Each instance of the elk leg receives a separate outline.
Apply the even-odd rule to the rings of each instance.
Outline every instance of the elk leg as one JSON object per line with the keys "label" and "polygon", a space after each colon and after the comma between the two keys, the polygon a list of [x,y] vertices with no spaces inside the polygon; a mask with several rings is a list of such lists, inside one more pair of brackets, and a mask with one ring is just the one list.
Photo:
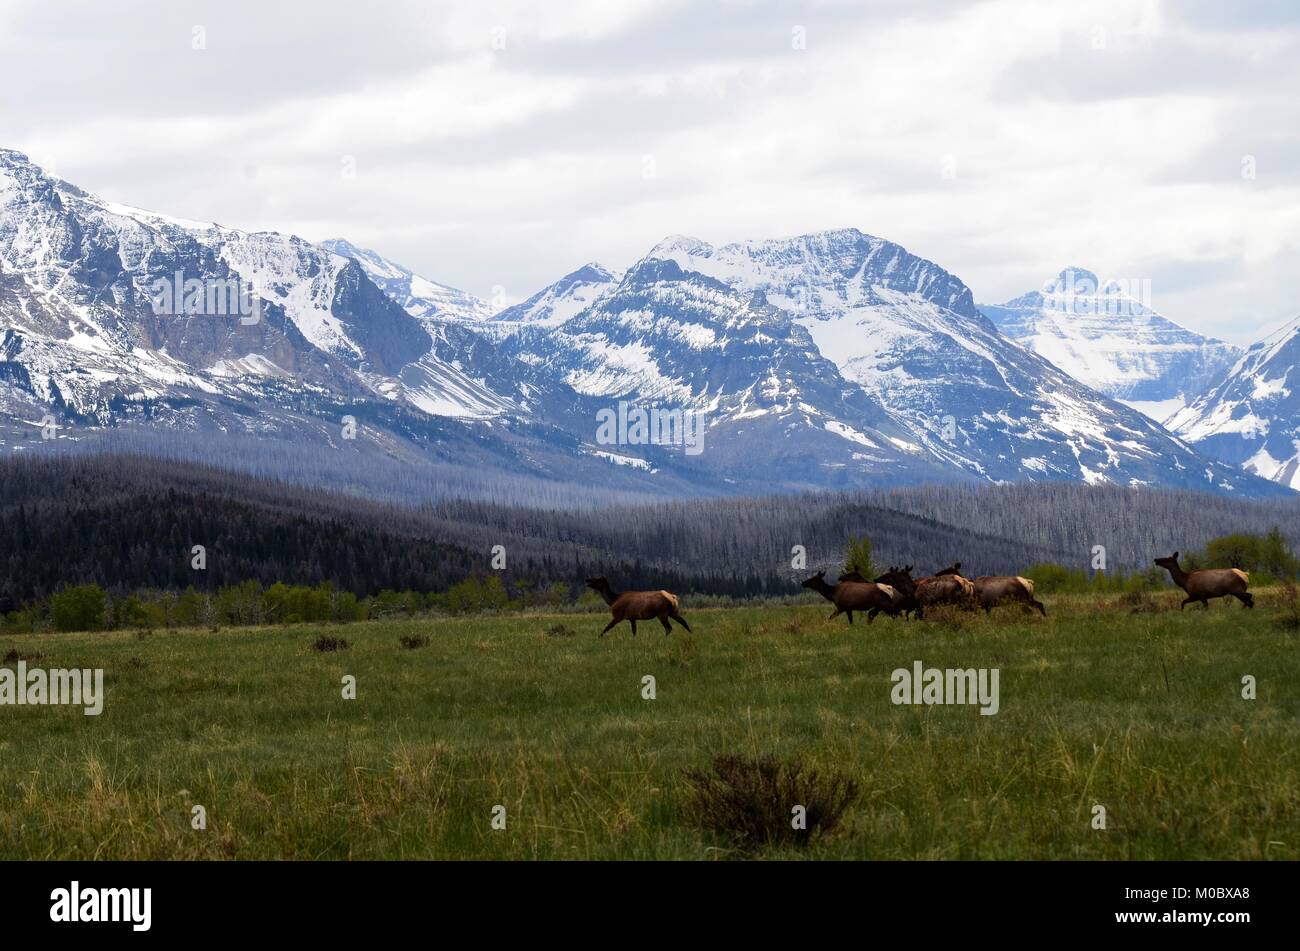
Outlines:
{"label": "elk leg", "polygon": [[873,621],[879,610],[880,609],[871,609],[868,614],[868,624],[870,625]]}
{"label": "elk leg", "polygon": [[1189,596],[1180,604],[1180,611],[1189,603],[1194,603],[1196,599]]}
{"label": "elk leg", "polygon": [[1203,609],[1208,611],[1209,607],[1209,601],[1208,597],[1200,599]]}
{"label": "elk leg", "polygon": [[848,621],[852,626],[853,622],[853,612],[850,610],[845,612],[847,615]]}
{"label": "elk leg", "polygon": [[665,635],[671,634],[671,626],[666,616],[661,615],[657,618],[663,626]]}
{"label": "elk leg", "polygon": [[637,623],[635,619],[628,619],[632,630],[632,634],[635,638],[637,631]]}
{"label": "elk leg", "polygon": [[1233,595],[1240,600],[1246,608],[1253,608],[1253,595],[1247,592]]}
{"label": "elk leg", "polygon": [[610,621],[601,632],[600,636],[603,637],[616,625],[620,623],[620,619],[616,618]]}
{"label": "elk leg", "polygon": [[1045,607],[1042,602],[1036,600],[1032,602],[1035,607],[1041,612],[1042,616],[1046,617],[1046,612]]}
{"label": "elk leg", "polygon": [[842,613],[841,609],[837,607],[833,613],[828,617],[828,621],[833,619],[838,616]]}
{"label": "elk leg", "polygon": [[689,632],[692,632],[686,621],[676,611],[670,614],[671,618],[678,623]]}

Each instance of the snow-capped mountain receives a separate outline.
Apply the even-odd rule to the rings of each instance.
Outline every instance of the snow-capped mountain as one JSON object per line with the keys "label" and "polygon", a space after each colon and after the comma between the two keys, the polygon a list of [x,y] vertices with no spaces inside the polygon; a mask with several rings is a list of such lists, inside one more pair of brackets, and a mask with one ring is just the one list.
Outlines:
{"label": "snow-capped mountain", "polygon": [[[278,461],[304,449],[378,449],[391,459],[432,461],[455,469],[459,485],[488,472],[540,486],[575,485],[671,494],[860,486],[977,479],[1064,479],[1194,487],[1249,495],[1282,491],[1271,483],[1200,457],[1141,416],[1096,394],[996,332],[958,278],[888,242],[852,230],[716,248],[688,239],[668,239],[621,276],[591,264],[490,320],[481,303],[350,244],[322,247],[296,237],[170,217],[110,202],[49,176],[19,153],[0,150],[0,446],[39,448],[51,417],[70,439],[92,440],[106,431],[191,434],[285,444]],[[626,425],[629,403],[701,426],[695,452],[675,441],[647,441]],[[348,446],[338,424],[354,419],[363,436]]]}
{"label": "snow-capped mountain", "polygon": [[592,261],[538,292],[524,302],[503,310],[492,317],[492,321],[516,328],[526,325],[547,326],[558,326],[592,305],[596,300],[619,282],[619,276]]}
{"label": "snow-capped mountain", "polygon": [[0,151],[0,302],[9,379],[23,381],[5,393],[6,403],[47,403],[74,418],[109,423],[156,405],[187,416],[221,417],[224,424],[260,426],[269,414],[262,411],[251,419],[229,408],[249,401],[279,405],[305,395],[317,400],[406,399],[403,369],[441,356],[442,415],[491,416],[513,405],[513,385],[493,392],[480,371],[460,358],[472,348],[467,332],[449,322],[430,327],[406,313],[368,279],[359,263],[298,238],[274,233],[250,233],[213,224],[176,219],[108,202],[49,176],[17,152]]}
{"label": "snow-capped mountain", "polygon": [[1100,281],[1092,271],[1070,266],[1038,289],[999,305],[980,305],[980,309],[1005,335],[1032,350],[1078,380],[1112,398],[1127,403],[1161,421],[1202,392],[1241,355],[1234,345],[1195,333],[1154,311],[1142,300],[1148,296],[1142,284]]}
{"label": "snow-capped mountain", "polygon": [[817,348],[808,332],[785,312],[761,299],[652,254],[629,270],[621,281],[587,309],[559,326],[523,328],[502,345],[525,363],[547,365],[575,390],[612,406],[623,400],[644,408],[678,408],[702,414],[709,452],[698,464],[722,470],[762,471],[764,479],[777,486],[848,485],[923,479],[949,481],[959,476],[941,460],[934,458],[871,396],[846,381]]}
{"label": "snow-capped mountain", "polygon": [[678,237],[665,240],[648,258],[675,262],[683,269],[742,293],[760,296],[807,331],[818,350],[836,365],[843,377],[874,398],[929,454],[966,473],[989,480],[1057,479],[1239,490],[1248,482],[1225,466],[1209,465],[1143,415],[1089,389],[1037,355],[1011,342],[976,308],[970,290],[956,276],[888,241],[849,229],[785,239],[739,243],[716,248],[695,239]]}
{"label": "snow-capped mountain", "polygon": [[1170,419],[1167,425],[1203,453],[1242,466],[1245,470],[1300,491],[1300,317],[1276,332],[1250,347],[1219,382]]}
{"label": "snow-capped mountain", "polygon": [[397,301],[407,312],[418,319],[433,318],[473,321],[485,320],[492,315],[492,308],[487,302],[469,293],[425,278],[369,249],[359,248],[344,239],[330,239],[320,242],[321,246],[343,257],[357,261],[370,279],[390,297]]}

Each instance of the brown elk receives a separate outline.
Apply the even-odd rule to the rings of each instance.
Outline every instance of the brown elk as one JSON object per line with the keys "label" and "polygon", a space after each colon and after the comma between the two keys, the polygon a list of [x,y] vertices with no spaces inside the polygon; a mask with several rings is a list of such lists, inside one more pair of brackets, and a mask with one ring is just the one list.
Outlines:
{"label": "brown elk", "polygon": [[614,592],[605,576],[586,579],[586,585],[600,594],[610,607],[614,619],[602,630],[600,637],[604,636],[615,626],[625,620],[630,623],[634,637],[636,633],[637,620],[659,619],[666,635],[671,633],[670,617],[690,633],[689,625],[679,613],[679,602],[677,596],[667,591]]}
{"label": "brown elk", "polygon": [[916,598],[916,582],[911,578],[912,565],[907,565],[902,568],[891,566],[887,572],[875,578],[875,582],[893,587],[899,594],[902,600],[901,610],[905,618],[910,613],[917,613],[919,608]]}
{"label": "brown elk", "polygon": [[988,614],[993,607],[1007,600],[1019,601],[1037,609],[1046,617],[1045,605],[1034,598],[1034,582],[1030,579],[1018,576],[981,576],[974,579],[975,593],[977,600]]}
{"label": "brown elk", "polygon": [[1253,596],[1248,592],[1249,574],[1238,568],[1194,570],[1186,573],[1178,563],[1179,551],[1172,555],[1154,559],[1154,564],[1168,570],[1174,582],[1189,595],[1180,605],[1180,611],[1189,603],[1199,602],[1208,610],[1208,599],[1231,596],[1237,598],[1248,608],[1253,608]]}
{"label": "brown elk", "polygon": [[[891,586],[899,592],[902,601],[901,610],[915,612],[916,618],[924,618],[924,607],[939,604],[968,604],[975,598],[975,584],[959,574],[961,563],[956,562],[934,575],[914,580],[911,576],[912,565],[901,568],[891,567],[889,571],[877,578],[876,582]],[[854,569],[840,576],[842,581],[855,581],[863,577]]]}
{"label": "brown elk", "polygon": [[877,614],[883,612],[892,617],[903,611],[903,599],[900,593],[889,585],[866,581],[841,581],[833,587],[825,580],[825,570],[821,571],[801,583],[803,587],[816,591],[835,606],[835,611],[829,616],[828,621],[842,613],[847,615],[849,623],[853,624],[853,611],[868,612],[868,625],[872,622]]}
{"label": "brown elk", "polygon": [[966,605],[972,603],[975,597],[975,586],[970,580],[960,575],[960,562],[956,562],[949,567],[942,570],[933,576],[920,579],[915,582],[915,591],[914,595],[917,605],[917,618],[923,618],[926,607],[942,604]]}

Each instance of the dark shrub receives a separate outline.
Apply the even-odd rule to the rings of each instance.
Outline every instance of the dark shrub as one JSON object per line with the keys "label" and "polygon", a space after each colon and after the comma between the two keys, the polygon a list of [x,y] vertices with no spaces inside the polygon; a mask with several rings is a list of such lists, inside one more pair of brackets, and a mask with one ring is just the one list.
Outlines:
{"label": "dark shrub", "polygon": [[544,632],[544,635],[550,637],[571,637],[576,636],[577,632],[563,624],[556,624]]}
{"label": "dark shrub", "polygon": [[333,652],[349,649],[349,645],[346,639],[321,636],[312,644],[312,650],[318,652]]}
{"label": "dark shrub", "polygon": [[[846,777],[821,772],[806,765],[798,758],[783,761],[769,755],[755,759],[731,755],[714,757],[712,772],[694,769],[686,770],[686,778],[691,790],[689,808],[693,822],[733,839],[743,847],[789,843],[804,845],[817,833],[824,834],[836,827],[843,813],[856,797],[858,789],[856,782]],[[795,806],[804,807],[806,821],[802,829],[794,827]]]}
{"label": "dark shrub", "polygon": [[430,642],[429,636],[421,635],[408,636],[404,635],[400,637],[401,646],[405,649],[412,650],[426,647]]}
{"label": "dark shrub", "polygon": [[105,592],[96,583],[65,588],[50,597],[50,614],[54,627],[60,631],[74,631],[97,630],[103,627],[106,603]]}

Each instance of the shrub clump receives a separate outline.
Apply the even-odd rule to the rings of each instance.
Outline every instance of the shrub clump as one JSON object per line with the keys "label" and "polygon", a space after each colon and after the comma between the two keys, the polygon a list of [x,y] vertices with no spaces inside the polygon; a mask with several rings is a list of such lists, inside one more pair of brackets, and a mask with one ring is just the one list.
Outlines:
{"label": "shrub clump", "polygon": [[344,639],[325,636],[321,636],[312,644],[312,650],[318,652],[333,652],[349,649],[349,643]]}
{"label": "shrub clump", "polygon": [[424,635],[404,635],[399,638],[402,648],[409,650],[419,649],[427,646],[430,642],[429,636]]}
{"label": "shrub clump", "polygon": [[[781,760],[771,755],[755,758],[721,754],[713,759],[712,770],[688,769],[685,774],[690,790],[689,809],[696,823],[730,838],[743,847],[782,844],[806,845],[816,835],[823,835],[834,829],[859,791],[853,779],[811,768],[800,759]],[[796,821],[796,807],[803,807],[802,822]]]}
{"label": "shrub clump", "polygon": [[1279,605],[1281,609],[1279,614],[1274,621],[1275,626],[1283,630],[1290,631],[1300,630],[1300,590],[1294,582],[1287,581],[1282,587],[1282,597]]}
{"label": "shrub clump", "polygon": [[544,632],[544,636],[551,637],[572,637],[577,635],[577,632],[563,624],[556,624]]}
{"label": "shrub clump", "polygon": [[1118,600],[1119,605],[1128,607],[1131,614],[1157,613],[1163,609],[1152,595],[1144,591],[1130,591],[1121,596]]}

